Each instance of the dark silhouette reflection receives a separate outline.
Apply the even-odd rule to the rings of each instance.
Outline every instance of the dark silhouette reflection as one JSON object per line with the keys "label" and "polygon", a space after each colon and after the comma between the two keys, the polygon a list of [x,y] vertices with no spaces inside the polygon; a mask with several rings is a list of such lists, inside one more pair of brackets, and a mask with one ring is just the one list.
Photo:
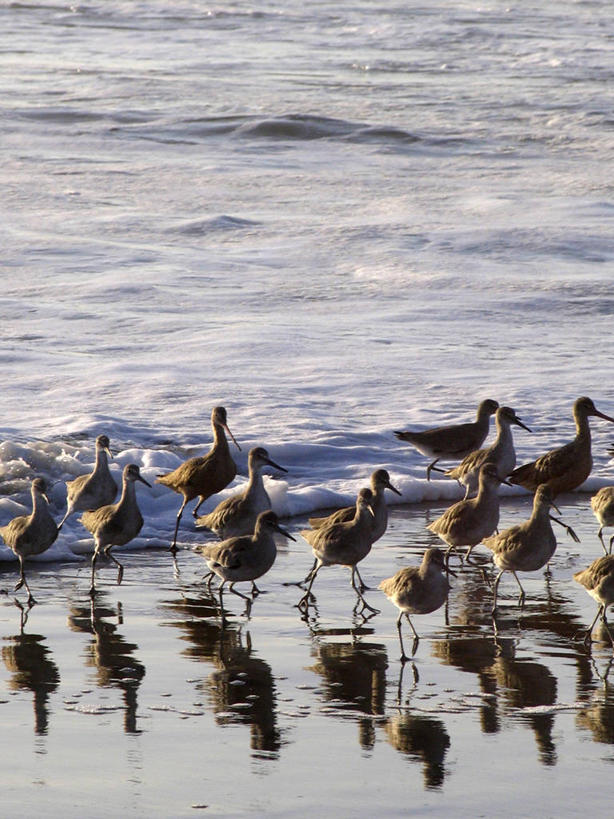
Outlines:
{"label": "dark silhouette reflection", "polygon": [[579,699],[588,703],[587,707],[576,715],[576,724],[581,728],[591,732],[594,741],[607,744],[614,744],[614,682],[609,681],[610,672],[614,663],[614,658],[611,657],[600,672],[595,660],[591,659],[591,667],[594,674],[590,686],[585,686],[580,695]]}
{"label": "dark silhouette reflection", "polygon": [[[443,640],[433,643],[433,653],[447,664],[476,675],[482,691],[490,696],[486,697],[480,706],[480,717],[482,729],[486,734],[500,731],[500,714],[506,711],[513,713],[521,709],[537,709],[541,706],[550,706],[556,704],[557,690],[557,680],[546,666],[537,662],[515,659],[515,640],[508,638],[484,636],[466,639]],[[540,761],[546,765],[553,765],[557,762],[556,751],[552,737],[554,718],[552,713],[518,713],[520,719],[529,723],[535,732]]]}
{"label": "dark silhouette reflection", "polygon": [[14,636],[4,638],[6,644],[2,646],[2,658],[7,669],[13,676],[6,682],[11,690],[31,690],[34,696],[34,729],[36,735],[43,735],[48,733],[49,712],[48,700],[51,693],[57,689],[60,679],[58,668],[50,657],[51,653],[42,643],[46,638],[41,635],[25,633],[24,629],[28,616],[29,610],[24,608],[20,603],[15,602],[20,611],[20,633]]}
{"label": "dark silhouette reflection", "polygon": [[446,753],[450,745],[450,738],[441,720],[424,715],[417,715],[409,713],[402,713],[388,719],[385,724],[386,734],[391,745],[397,750],[413,759],[418,759],[424,761],[424,784],[427,789],[434,789],[439,787],[443,784],[445,773],[444,761]]}
{"label": "dark silhouette reflection", "polygon": [[[113,687],[122,690],[125,705],[124,716],[124,732],[132,734],[140,732],[137,726],[137,695],[139,686],[145,674],[145,667],[132,655],[138,646],[125,640],[122,634],[117,631],[117,626],[123,623],[120,603],[115,610],[103,602],[106,593],[99,591],[95,598],[81,604],[71,604],[68,619],[70,630],[88,633],[94,637],[86,649],[86,665],[97,670],[96,682],[101,687]],[[117,624],[110,623],[107,618],[117,617]]]}
{"label": "dark silhouette reflection", "polygon": [[185,597],[171,601],[166,601],[166,605],[188,617],[184,619],[168,621],[167,625],[179,628],[183,633],[182,638],[190,643],[183,654],[196,660],[209,662],[217,668],[206,680],[199,684],[200,689],[206,692],[212,705],[216,721],[220,725],[241,724],[250,726],[250,746],[257,756],[277,757],[283,741],[277,724],[276,709],[277,702],[275,683],[270,666],[253,652],[250,633],[246,632],[243,640],[242,627],[228,620],[220,620],[218,602],[203,591],[200,597]]}
{"label": "dark silhouette reflection", "polygon": [[[349,642],[330,642],[320,639],[324,636],[350,634],[349,630],[325,631],[312,632],[314,638],[312,652],[318,661],[308,669],[323,677],[322,689],[326,700],[333,703],[337,709],[364,713],[370,717],[383,715],[385,711],[387,654],[384,644],[364,642],[357,640]],[[375,741],[374,721],[370,718],[359,718],[359,744],[365,749],[371,749]],[[357,633],[368,633],[366,629],[359,629]]]}

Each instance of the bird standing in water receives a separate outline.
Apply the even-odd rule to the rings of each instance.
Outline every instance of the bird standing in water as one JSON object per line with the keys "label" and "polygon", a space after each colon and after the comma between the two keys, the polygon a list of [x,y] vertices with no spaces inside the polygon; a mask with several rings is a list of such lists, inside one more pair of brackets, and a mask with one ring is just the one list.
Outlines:
{"label": "bird standing in water", "polygon": [[226,431],[240,451],[239,447],[227,424],[227,413],[224,407],[218,406],[213,409],[211,419],[214,441],[211,450],[204,456],[190,458],[170,473],[158,476],[156,481],[183,495],[183,501],[177,515],[171,550],[173,552],[177,551],[176,541],[180,522],[186,504],[196,497],[200,498],[192,513],[196,518],[199,507],[209,497],[223,490],[236,476],[236,465],[230,454]]}
{"label": "bird standing in water", "polygon": [[45,480],[36,477],[31,484],[32,510],[31,515],[14,517],[7,525],[0,528],[0,534],[6,545],[18,556],[20,567],[20,578],[15,587],[16,591],[24,585],[28,593],[28,604],[32,605],[36,602],[32,594],[26,579],[24,568],[24,562],[26,558],[43,553],[55,542],[59,530],[48,509],[48,501]]}

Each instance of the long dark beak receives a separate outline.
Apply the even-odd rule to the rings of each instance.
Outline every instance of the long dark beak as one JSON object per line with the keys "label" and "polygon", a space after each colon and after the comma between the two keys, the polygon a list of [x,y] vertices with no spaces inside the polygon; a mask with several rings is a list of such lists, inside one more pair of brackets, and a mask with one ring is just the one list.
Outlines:
{"label": "long dark beak", "polygon": [[595,409],[595,415],[603,419],[614,423],[614,418],[608,416]]}
{"label": "long dark beak", "polygon": [[530,433],[533,431],[529,428],[523,423],[522,423],[520,419],[516,416],[514,420],[516,424]]}
{"label": "long dark beak", "polygon": [[109,458],[113,459],[113,455],[109,447],[104,447],[104,451],[106,452],[109,457]]}
{"label": "long dark beak", "polygon": [[501,477],[500,482],[508,486],[512,487],[513,485],[506,479]]}
{"label": "long dark beak", "polygon": [[266,463],[280,471],[287,473],[289,471],[283,467],[279,465],[271,459],[267,458]]}
{"label": "long dark beak", "polygon": [[400,496],[402,496],[402,493],[397,489],[389,482],[386,485],[388,489],[389,489],[395,493]]}
{"label": "long dark beak", "polygon": [[224,425],[224,428],[234,443],[237,447],[240,452],[241,448],[231,431],[227,425]]}
{"label": "long dark beak", "polygon": [[139,474],[138,476],[138,480],[142,482],[147,486],[150,488],[152,488],[150,483]]}
{"label": "long dark beak", "polygon": [[293,541],[296,542],[296,539],[285,529],[278,524],[274,524],[274,527],[279,533]]}

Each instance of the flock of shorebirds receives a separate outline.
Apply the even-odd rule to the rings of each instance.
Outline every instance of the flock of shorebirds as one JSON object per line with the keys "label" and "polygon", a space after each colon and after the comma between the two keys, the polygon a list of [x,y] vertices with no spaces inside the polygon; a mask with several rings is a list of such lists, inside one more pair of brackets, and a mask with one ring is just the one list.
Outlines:
{"label": "flock of shorebirds", "polygon": [[[409,659],[405,652],[401,627],[404,616],[414,633],[413,655],[420,639],[408,615],[432,613],[446,602],[449,590],[449,557],[464,548],[461,560],[470,561],[473,548],[479,543],[488,548],[499,571],[493,585],[493,617],[497,609],[497,592],[503,572],[510,571],[520,587],[519,606],[526,596],[516,572],[534,572],[549,564],[557,545],[551,523],[558,522],[576,542],[575,531],[550,513],[556,495],[575,489],[585,481],[592,469],[591,442],[588,418],[593,415],[614,423],[614,419],[598,411],[590,397],[580,397],[572,405],[577,434],[571,442],[517,468],[511,426],[518,426],[530,432],[513,410],[490,399],[480,402],[475,422],[417,431],[401,431],[394,434],[431,459],[426,472],[440,471],[465,487],[465,499],[455,503],[428,527],[444,541],[448,549],[427,548],[419,567],[406,567],[378,585],[399,611],[397,623],[402,662]],[[197,547],[209,567],[208,584],[218,577],[221,612],[224,586],[247,601],[248,609],[259,590],[255,581],[271,569],[276,557],[275,532],[296,540],[279,522],[263,484],[262,469],[267,465],[286,473],[261,446],[249,451],[249,478],[244,490],[221,502],[209,515],[197,516],[203,501],[230,485],[237,472],[226,435],[240,448],[228,426],[226,409],[216,406],[212,412],[213,448],[204,456],[190,458],[170,473],[158,476],[157,481],[182,496],[170,549],[175,554],[180,521],[187,503],[198,498],[192,513],[198,527],[214,531],[223,541]],[[110,443],[106,434],[97,437],[95,470],[67,483],[67,511],[58,525],[50,514],[43,478],[32,480],[32,514],[15,518],[0,529],[0,535],[20,560],[20,578],[14,589],[27,588],[29,605],[35,602],[25,577],[24,559],[44,552],[54,543],[64,522],[73,513],[82,511],[81,522],[94,538],[90,594],[95,595],[95,567],[101,553],[118,566],[117,583],[121,583],[124,568],[111,552],[112,547],[126,544],[137,536],[144,522],[136,499],[136,482],[150,486],[135,463],[123,467],[121,498],[115,503],[117,486],[109,470]],[[327,517],[309,518],[310,529],[300,532],[313,549],[314,563],[306,578],[297,584],[305,589],[297,607],[306,615],[313,600],[312,588],[322,566],[341,565],[351,568],[351,583],[363,611],[378,613],[364,598],[365,585],[357,567],[387,528],[386,489],[400,495],[384,468],[372,473],[370,488],[360,489],[354,506],[338,510]],[[590,644],[592,630],[600,615],[607,628],[606,608],[614,602],[614,534],[605,547],[603,528],[614,526],[614,486],[606,486],[595,494],[590,503],[600,525],[598,536],[606,554],[573,576],[599,604],[598,612],[584,639]],[[534,493],[532,514],[527,521],[499,533],[499,484],[519,485]],[[494,414],[497,434],[491,446],[481,449]],[[441,460],[461,460],[457,467],[445,471],[436,465]],[[251,582],[251,597],[233,588],[238,582]]]}

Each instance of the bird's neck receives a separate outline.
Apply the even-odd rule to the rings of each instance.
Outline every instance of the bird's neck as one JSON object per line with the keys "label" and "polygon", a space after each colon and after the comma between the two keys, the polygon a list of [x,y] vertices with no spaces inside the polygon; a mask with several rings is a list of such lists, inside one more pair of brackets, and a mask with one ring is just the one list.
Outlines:
{"label": "bird's neck", "polygon": [[220,450],[227,450],[229,449],[227,440],[224,428],[219,424],[213,424],[212,426],[214,441],[213,445],[213,449]]}

